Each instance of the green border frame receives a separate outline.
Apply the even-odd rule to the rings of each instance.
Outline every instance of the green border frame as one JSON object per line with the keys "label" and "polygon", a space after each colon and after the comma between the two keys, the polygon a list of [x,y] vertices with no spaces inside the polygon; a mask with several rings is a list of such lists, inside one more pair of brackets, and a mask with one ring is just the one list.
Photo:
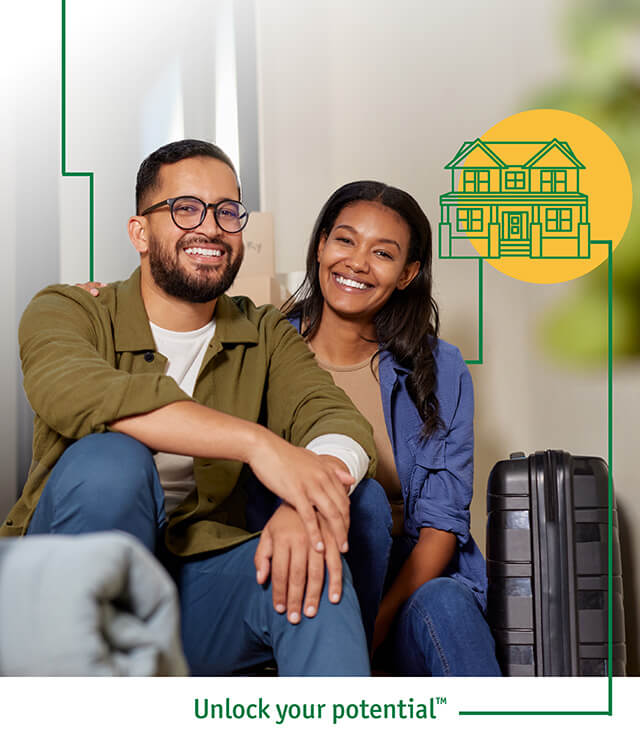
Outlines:
{"label": "green border frame", "polygon": [[[608,409],[608,553],[608,709],[604,711],[459,711],[459,716],[490,715],[526,715],[533,716],[546,715],[613,716],[612,663],[613,640],[612,609],[613,605],[612,582],[613,550],[613,523],[612,518],[613,496],[612,462],[613,456],[613,385],[612,322],[613,318],[612,297],[613,267],[613,252],[611,240],[591,240],[595,244],[606,244],[608,248],[608,358],[607,373],[608,395],[607,401]],[[61,171],[62,177],[89,177],[89,280],[94,281],[94,172],[67,171],[66,164],[66,0],[61,0]],[[469,365],[483,365],[483,258],[478,258],[478,359],[464,361]]]}
{"label": "green border frame", "polygon": [[[596,711],[458,711],[459,716],[613,716],[613,693],[612,670],[613,648],[613,530],[613,477],[612,472],[613,450],[613,312],[612,298],[613,278],[613,248],[611,240],[592,240],[591,244],[602,244],[608,246],[608,309],[607,324],[608,342],[607,365],[607,411],[608,445],[607,463],[608,467],[608,629],[608,703],[607,710]],[[480,294],[482,297],[482,258],[480,258]],[[482,306],[480,306],[479,329],[482,337]],[[479,361],[465,361],[469,363],[483,363]],[[482,359],[482,344],[481,346],[480,359]]]}
{"label": "green border frame", "polygon": [[89,177],[89,281],[94,281],[94,172],[67,171],[66,166],[66,46],[66,0],[61,0],[61,176],[66,177]]}

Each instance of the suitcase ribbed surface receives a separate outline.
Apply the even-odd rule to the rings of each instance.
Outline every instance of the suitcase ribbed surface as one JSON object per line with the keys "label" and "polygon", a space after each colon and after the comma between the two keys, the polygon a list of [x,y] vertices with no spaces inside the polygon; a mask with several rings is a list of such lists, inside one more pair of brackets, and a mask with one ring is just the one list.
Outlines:
{"label": "suitcase ribbed surface", "polygon": [[[574,456],[561,451],[545,451],[532,455],[512,454],[512,459],[498,462],[489,476],[487,506],[488,511],[487,530],[488,619],[496,640],[498,659],[506,676],[607,676],[608,669],[608,474],[606,464],[601,458]],[[624,675],[626,657],[617,513],[613,508],[613,652],[612,675]]]}

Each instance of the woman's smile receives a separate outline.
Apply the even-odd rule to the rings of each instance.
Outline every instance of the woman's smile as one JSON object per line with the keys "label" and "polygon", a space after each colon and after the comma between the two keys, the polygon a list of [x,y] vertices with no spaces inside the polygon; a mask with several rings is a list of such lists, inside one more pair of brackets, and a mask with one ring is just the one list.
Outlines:
{"label": "woman's smile", "polygon": [[372,285],[338,273],[333,273],[332,275],[336,284],[343,290],[349,293],[355,291],[363,291],[371,289]]}

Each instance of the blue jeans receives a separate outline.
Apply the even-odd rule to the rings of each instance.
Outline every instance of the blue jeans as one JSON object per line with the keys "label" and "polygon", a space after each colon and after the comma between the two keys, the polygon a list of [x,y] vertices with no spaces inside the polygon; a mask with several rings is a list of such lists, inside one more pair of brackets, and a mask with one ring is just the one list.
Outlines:
{"label": "blue jeans", "polygon": [[[345,558],[350,570],[361,611],[367,642],[370,647],[375,621],[383,592],[392,543],[391,533],[392,523],[389,501],[383,488],[375,479],[363,479],[350,496],[350,510],[349,549]],[[281,502],[259,482],[254,478],[245,484],[248,492],[247,515],[247,526],[250,531],[261,530]]]}
{"label": "blue jeans", "polygon": [[275,660],[280,675],[304,676],[362,676],[370,673],[367,648],[357,598],[348,567],[344,564],[344,583],[342,599],[336,606],[328,601],[326,580],[317,615],[310,619],[303,616],[299,624],[294,625],[273,609],[270,585],[257,585],[253,560],[257,542],[256,538],[223,551],[182,559],[166,553],[162,536],[166,521],[163,492],[151,452],[143,444],[123,434],[105,433],[87,436],[70,446],[56,464],[43,492],[28,530],[29,534],[56,533],[75,534],[118,529],[136,536],[147,548],[158,556],[175,579],[180,594],[184,651],[192,672],[197,675],[223,675],[250,670],[255,665]]}
{"label": "blue jeans", "polygon": [[[500,676],[501,672],[495,654],[495,643],[481,608],[471,589],[458,580],[448,577],[439,577],[426,582],[405,602],[395,619],[388,636],[376,655],[376,664],[396,675],[409,676]],[[413,547],[413,542],[404,535],[394,539],[387,583],[389,587]]]}

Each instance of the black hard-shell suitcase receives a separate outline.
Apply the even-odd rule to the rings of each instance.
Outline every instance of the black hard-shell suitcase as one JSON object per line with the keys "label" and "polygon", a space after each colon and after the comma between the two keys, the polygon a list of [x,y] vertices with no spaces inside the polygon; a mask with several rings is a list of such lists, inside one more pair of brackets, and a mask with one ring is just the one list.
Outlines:
{"label": "black hard-shell suitcase", "polygon": [[[489,476],[487,506],[488,512],[487,533],[488,617],[496,642],[496,650],[503,673],[508,676],[608,676],[608,469],[601,458],[573,456],[565,452],[548,450],[528,456],[520,452],[496,464]],[[612,675],[624,675],[626,657],[617,512],[613,508],[613,624]]]}

